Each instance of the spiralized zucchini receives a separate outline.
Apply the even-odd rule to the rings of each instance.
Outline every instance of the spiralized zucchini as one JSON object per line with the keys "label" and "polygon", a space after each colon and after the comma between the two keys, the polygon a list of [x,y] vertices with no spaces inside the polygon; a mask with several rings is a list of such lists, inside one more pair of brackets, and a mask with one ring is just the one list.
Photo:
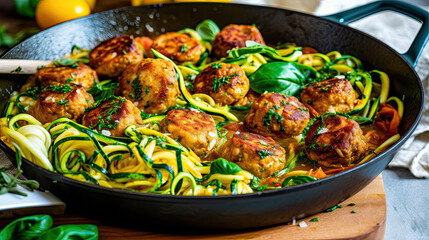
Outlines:
{"label": "spiralized zucchini", "polygon": [[[23,157],[40,166],[68,177],[110,188],[116,188],[134,191],[178,195],[212,195],[243,194],[266,189],[273,189],[307,183],[345,170],[368,161],[385,150],[401,138],[399,134],[395,134],[360,160],[345,168],[328,170],[327,174],[314,168],[309,171],[294,169],[298,162],[305,158],[302,143],[299,139],[293,144],[285,147],[286,152],[285,167],[274,174],[273,178],[282,182],[268,182],[272,179],[259,179],[251,173],[242,169],[236,164],[221,158],[205,163],[190,149],[184,147],[178,141],[171,138],[168,133],[161,133],[159,125],[166,115],[147,115],[140,126],[128,126],[125,130],[126,137],[112,137],[103,135],[66,118],[60,118],[49,124],[43,126],[37,119],[25,113],[31,105],[39,90],[26,86],[27,91],[13,95],[1,121],[1,139],[12,149],[19,148]],[[397,97],[389,96],[390,80],[387,74],[379,70],[365,71],[361,61],[355,57],[337,52],[303,54],[303,48],[292,44],[284,44],[273,48],[250,41],[246,41],[247,47],[231,50],[227,58],[220,59],[214,62],[209,58],[212,48],[211,41],[219,30],[214,22],[207,20],[194,29],[185,28],[177,33],[185,33],[205,47],[199,62],[191,66],[186,64],[178,66],[173,62],[179,85],[180,94],[177,99],[175,108],[196,108],[212,116],[216,124],[224,124],[241,120],[237,112],[244,113],[250,109],[251,104],[244,106],[219,106],[211,96],[201,93],[192,94],[193,81],[200,72],[211,64],[222,62],[239,65],[251,80],[266,63],[283,62],[297,77],[294,81],[300,84],[294,94],[299,97],[299,92],[305,85],[335,77],[348,79],[353,87],[358,100],[354,109],[348,113],[353,119],[372,123],[377,115],[379,108],[385,103],[395,103],[401,120],[404,113],[404,103]],[[87,63],[89,51],[75,46],[69,56],[56,62],[56,64],[68,65],[78,62]],[[106,80],[98,85],[107,88],[96,91],[101,99],[115,92],[115,80]],[[219,127],[218,133],[221,137],[216,149],[226,141],[226,132]],[[172,61],[153,49],[152,49],[154,57]],[[269,84],[273,85],[277,83],[274,75]],[[284,75],[279,74],[281,80],[285,82]],[[265,89],[258,90],[254,92],[263,93]]]}

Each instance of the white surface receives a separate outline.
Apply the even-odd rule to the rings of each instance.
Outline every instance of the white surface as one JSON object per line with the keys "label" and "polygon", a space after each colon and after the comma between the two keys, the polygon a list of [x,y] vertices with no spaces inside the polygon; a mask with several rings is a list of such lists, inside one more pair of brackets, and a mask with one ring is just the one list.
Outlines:
{"label": "white surface", "polygon": [[19,210],[20,214],[21,213],[26,211],[33,212],[35,208],[43,208],[45,213],[47,208],[51,208],[59,213],[63,212],[65,208],[65,203],[49,192],[34,191],[32,192],[20,186],[17,187],[18,190],[27,194],[27,196],[23,196],[15,194],[6,194],[0,195],[0,217],[8,217],[13,215],[15,211]]}

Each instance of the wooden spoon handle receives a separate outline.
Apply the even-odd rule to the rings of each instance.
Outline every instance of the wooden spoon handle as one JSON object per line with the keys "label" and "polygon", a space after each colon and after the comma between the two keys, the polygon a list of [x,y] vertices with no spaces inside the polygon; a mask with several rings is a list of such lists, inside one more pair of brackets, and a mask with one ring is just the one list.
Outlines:
{"label": "wooden spoon handle", "polygon": [[44,66],[49,64],[53,61],[30,60],[12,59],[0,59],[0,74],[34,74],[37,72],[37,68],[41,66]]}

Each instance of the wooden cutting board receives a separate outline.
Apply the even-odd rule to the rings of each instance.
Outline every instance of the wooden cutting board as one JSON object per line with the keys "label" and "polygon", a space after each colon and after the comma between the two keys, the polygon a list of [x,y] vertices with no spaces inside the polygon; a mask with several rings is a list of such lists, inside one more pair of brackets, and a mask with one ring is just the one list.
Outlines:
{"label": "wooden cutting board", "polygon": [[[382,177],[379,175],[374,181],[361,191],[354,196],[341,203],[342,208],[338,208],[331,212],[324,212],[302,219],[296,220],[296,225],[292,225],[291,222],[276,226],[263,229],[224,233],[220,232],[205,234],[185,234],[153,232],[123,228],[115,226],[104,225],[100,221],[67,213],[63,215],[53,216],[54,222],[54,226],[66,224],[84,224],[82,223],[94,224],[98,226],[101,240],[126,239],[208,239],[212,240],[217,239],[286,239],[290,240],[295,239],[383,239],[386,221],[386,201]],[[4,219],[0,221],[0,229],[13,219]],[[304,221],[308,227],[299,227],[299,223]],[[318,218],[318,222],[309,222],[314,218]],[[347,206],[353,202],[355,206]]]}

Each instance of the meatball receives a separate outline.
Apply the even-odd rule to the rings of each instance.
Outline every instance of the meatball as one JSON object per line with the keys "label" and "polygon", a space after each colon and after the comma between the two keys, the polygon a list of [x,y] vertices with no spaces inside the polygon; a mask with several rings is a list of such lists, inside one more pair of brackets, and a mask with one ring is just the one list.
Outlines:
{"label": "meatball", "polygon": [[218,33],[213,41],[213,48],[212,52],[214,56],[218,58],[227,57],[230,50],[236,48],[246,47],[246,41],[250,40],[265,45],[265,43],[261,34],[257,27],[249,25],[239,25],[231,24],[222,29],[222,31]]}
{"label": "meatball", "polygon": [[39,95],[34,107],[29,109],[29,114],[33,116],[43,124],[51,122],[61,117],[66,117],[77,122],[80,122],[84,113],[86,108],[91,106],[94,101],[92,95],[86,92],[85,88],[79,85],[74,86],[73,88],[69,85],[57,86],[49,87]]}
{"label": "meatball", "polygon": [[212,153],[219,139],[217,132],[216,125],[212,117],[200,111],[192,109],[176,109],[170,111],[160,124],[160,127],[162,131],[171,133],[171,137],[178,140],[182,145],[193,150],[198,156],[205,157]]}
{"label": "meatball", "polygon": [[309,159],[318,162],[319,165],[326,167],[346,167],[358,160],[364,155],[368,148],[367,143],[359,124],[355,121],[342,116],[328,116],[322,120],[318,120],[310,126],[308,133],[305,139],[306,152]]}
{"label": "meatball", "polygon": [[89,54],[89,58],[90,64],[96,71],[100,76],[109,77],[116,77],[120,75],[130,63],[143,59],[143,52],[137,43],[132,36],[123,36],[119,37],[115,37],[107,40],[101,43],[92,50]]}
{"label": "meatball", "polygon": [[353,109],[355,104],[356,98],[353,88],[347,79],[332,78],[334,79],[331,79],[316,83],[308,87],[302,91],[301,96],[301,101],[309,105],[315,109],[320,115],[328,111],[332,113],[346,113]]}
{"label": "meatball", "polygon": [[215,63],[207,67],[195,77],[193,92],[196,93],[203,93],[209,95],[220,105],[230,105],[244,98],[248,92],[250,87],[249,80],[243,70],[237,64]]}
{"label": "meatball", "polygon": [[251,133],[241,132],[237,132],[224,143],[221,147],[218,152],[220,156],[238,165],[243,169],[248,171],[260,178],[264,178],[272,176],[275,172],[285,168],[285,150],[271,138]]}
{"label": "meatball", "polygon": [[204,47],[196,40],[192,38],[185,34],[182,34],[171,32],[159,36],[153,41],[152,48],[169,58],[178,64],[189,63],[193,64],[197,63],[200,58],[201,54],[205,51]]}
{"label": "meatball", "polygon": [[99,132],[107,136],[121,137],[125,136],[124,130],[129,126],[142,124],[141,111],[129,101],[122,97],[111,97],[110,99],[106,99],[90,109],[83,117],[82,122],[83,125],[91,129],[94,129]]}
{"label": "meatball", "polygon": [[268,136],[279,138],[290,136],[298,136],[308,124],[310,117],[308,109],[295,97],[291,96],[287,96],[277,93],[267,93],[261,95],[252,105],[251,109],[245,119],[246,126],[253,132]]}
{"label": "meatball", "polygon": [[83,86],[86,90],[90,89],[98,79],[96,72],[88,66],[79,62],[75,67],[68,66],[48,67],[43,68],[38,71],[35,75],[35,79],[37,83],[43,88],[52,85],[65,85],[63,84],[79,85]]}
{"label": "meatball", "polygon": [[175,70],[172,63],[166,60],[160,59],[144,59],[140,61],[130,64],[119,78],[120,89],[120,93],[135,104],[140,109],[147,113],[154,114],[164,113],[169,108],[175,106],[177,97],[179,93],[178,84]]}

